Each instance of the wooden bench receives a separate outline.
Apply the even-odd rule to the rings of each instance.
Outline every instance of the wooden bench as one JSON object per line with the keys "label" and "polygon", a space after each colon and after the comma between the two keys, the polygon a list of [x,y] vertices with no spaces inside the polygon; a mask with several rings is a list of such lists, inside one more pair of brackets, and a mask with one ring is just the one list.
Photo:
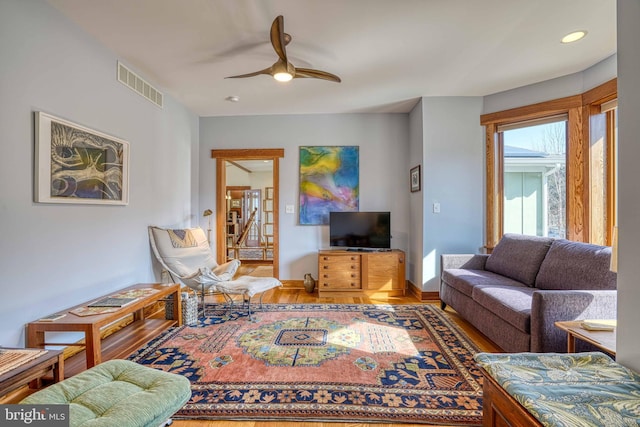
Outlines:
{"label": "wooden bench", "polygon": [[483,426],[500,427],[575,425],[611,425],[613,419],[615,425],[640,425],[640,375],[617,363],[603,353],[595,352],[561,354],[555,353],[526,353],[500,354],[478,353],[475,358],[484,376],[483,385]]}

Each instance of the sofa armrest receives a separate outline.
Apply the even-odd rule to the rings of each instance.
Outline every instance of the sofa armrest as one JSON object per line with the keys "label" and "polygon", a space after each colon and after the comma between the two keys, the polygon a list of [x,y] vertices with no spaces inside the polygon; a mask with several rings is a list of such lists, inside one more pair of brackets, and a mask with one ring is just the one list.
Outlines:
{"label": "sofa armrest", "polygon": [[477,270],[484,270],[485,268],[486,261],[489,256],[488,254],[443,254],[441,257],[441,272],[447,269],[463,268]]}
{"label": "sofa armrest", "polygon": [[555,327],[554,322],[559,321],[594,319],[615,319],[617,315],[617,290],[611,290],[538,290],[533,293],[531,312],[531,352],[566,352],[567,346],[567,340],[566,333]]}

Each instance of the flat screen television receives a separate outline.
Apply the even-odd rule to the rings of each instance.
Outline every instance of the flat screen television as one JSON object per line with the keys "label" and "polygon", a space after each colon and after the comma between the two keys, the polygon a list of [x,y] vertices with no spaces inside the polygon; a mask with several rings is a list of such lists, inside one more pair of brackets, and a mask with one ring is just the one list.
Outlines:
{"label": "flat screen television", "polygon": [[335,247],[366,250],[369,249],[391,249],[390,212],[330,212],[329,224],[330,234],[330,246]]}

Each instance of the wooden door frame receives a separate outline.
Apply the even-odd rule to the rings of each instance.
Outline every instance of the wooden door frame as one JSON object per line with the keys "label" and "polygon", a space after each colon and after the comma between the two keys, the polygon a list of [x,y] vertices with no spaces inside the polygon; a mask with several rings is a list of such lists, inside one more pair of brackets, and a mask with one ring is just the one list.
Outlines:
{"label": "wooden door frame", "polygon": [[[211,157],[216,159],[216,236],[224,235],[226,223],[226,172],[225,161],[253,160],[272,160],[273,164],[273,212],[274,216],[273,231],[273,277],[279,278],[279,159],[284,157],[284,149],[229,149],[211,150]],[[216,238],[216,254],[218,263],[222,263],[227,262],[226,239]]]}

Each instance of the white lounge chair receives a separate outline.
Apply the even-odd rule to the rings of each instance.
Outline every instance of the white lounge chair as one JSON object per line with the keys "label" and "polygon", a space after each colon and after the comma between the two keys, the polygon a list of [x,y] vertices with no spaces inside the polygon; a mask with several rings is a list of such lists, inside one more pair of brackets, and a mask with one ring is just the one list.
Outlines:
{"label": "white lounge chair", "polygon": [[200,228],[174,229],[167,229],[154,226],[149,226],[150,243],[154,254],[160,263],[168,272],[174,281],[177,279],[200,295],[200,303],[204,314],[204,299],[206,293],[219,293],[223,295],[229,304],[234,304],[231,295],[241,295],[247,308],[250,319],[253,320],[251,308],[251,297],[272,288],[283,285],[275,278],[243,276],[233,279],[241,263],[236,259],[220,265],[216,262],[204,231]]}

